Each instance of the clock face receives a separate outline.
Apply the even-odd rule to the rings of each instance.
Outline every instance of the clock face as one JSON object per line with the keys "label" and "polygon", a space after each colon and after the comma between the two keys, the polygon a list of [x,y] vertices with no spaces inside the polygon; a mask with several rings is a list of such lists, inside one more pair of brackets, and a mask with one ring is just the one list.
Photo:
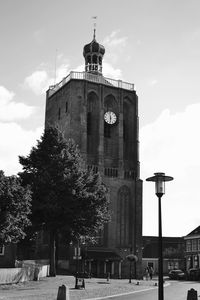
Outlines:
{"label": "clock face", "polygon": [[104,115],[104,119],[106,123],[107,122],[109,124],[114,124],[116,122],[117,118],[116,114],[115,113],[111,111],[107,111]]}

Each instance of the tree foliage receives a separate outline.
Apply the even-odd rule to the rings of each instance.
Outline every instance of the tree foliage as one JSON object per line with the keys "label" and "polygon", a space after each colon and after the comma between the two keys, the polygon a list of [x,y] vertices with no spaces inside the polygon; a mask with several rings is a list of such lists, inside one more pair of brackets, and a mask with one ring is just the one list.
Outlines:
{"label": "tree foliage", "polygon": [[20,157],[20,162],[23,167],[23,171],[20,175],[24,184],[30,184],[32,191],[32,219],[34,224],[40,224],[46,229],[64,233],[71,236],[84,235],[93,235],[103,223],[109,219],[108,206],[107,188],[102,182],[100,175],[89,172],[84,168],[84,164],[77,146],[72,140],[66,140],[61,132],[57,128],[50,127],[44,131],[44,133],[38,142],[36,147],[33,147],[30,153],[27,157]]}
{"label": "tree foliage", "polygon": [[28,187],[22,187],[20,178],[16,176],[5,176],[3,172],[4,171],[0,171],[0,243],[17,242],[25,237],[25,229],[30,223],[29,216],[31,212],[31,193]]}

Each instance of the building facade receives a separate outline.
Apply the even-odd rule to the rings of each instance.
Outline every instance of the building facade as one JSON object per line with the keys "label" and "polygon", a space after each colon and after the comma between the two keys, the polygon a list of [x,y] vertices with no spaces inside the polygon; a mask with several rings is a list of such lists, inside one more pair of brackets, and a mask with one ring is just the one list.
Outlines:
{"label": "building facade", "polygon": [[[178,269],[185,270],[185,266],[184,249],[185,251],[184,242],[184,238],[182,237],[164,237],[162,238],[163,242],[163,270],[164,274],[168,274],[169,271],[174,269]],[[143,271],[144,271],[146,267],[153,267],[155,274],[158,274],[158,237],[154,236],[143,236],[143,252],[142,265]]]}
{"label": "building facade", "polygon": [[0,268],[6,268],[15,267],[16,251],[16,244],[10,243],[5,245],[0,245]]}
{"label": "building facade", "polygon": [[95,30],[93,40],[83,48],[83,53],[85,61],[85,72],[72,72],[58,84],[51,86],[47,92],[46,101],[45,127],[52,126],[56,126],[63,131],[66,138],[73,138],[78,145],[87,168],[100,173],[104,182],[109,189],[111,220],[104,228],[99,235],[98,244],[93,249],[87,248],[87,259],[93,274],[107,273],[108,271],[114,277],[126,277],[128,270],[128,263],[125,257],[130,253],[136,253],[139,259],[134,273],[138,273],[141,268],[142,218],[142,182],[140,178],[138,124],[138,98],[133,84],[104,77],[102,73],[103,59],[105,48],[96,41]]}
{"label": "building facade", "polygon": [[185,253],[186,267],[187,271],[192,268],[200,268],[200,226],[199,226],[192,231],[186,236],[184,237],[185,243]]}

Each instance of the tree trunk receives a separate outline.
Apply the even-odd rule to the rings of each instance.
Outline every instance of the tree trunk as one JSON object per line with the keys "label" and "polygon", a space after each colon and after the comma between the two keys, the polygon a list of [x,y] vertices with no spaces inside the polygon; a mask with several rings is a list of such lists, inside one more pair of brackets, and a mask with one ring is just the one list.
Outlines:
{"label": "tree trunk", "polygon": [[55,252],[56,248],[55,241],[56,234],[55,230],[52,230],[51,228],[50,235],[50,267],[49,276],[51,277],[55,277],[56,275],[55,258]]}

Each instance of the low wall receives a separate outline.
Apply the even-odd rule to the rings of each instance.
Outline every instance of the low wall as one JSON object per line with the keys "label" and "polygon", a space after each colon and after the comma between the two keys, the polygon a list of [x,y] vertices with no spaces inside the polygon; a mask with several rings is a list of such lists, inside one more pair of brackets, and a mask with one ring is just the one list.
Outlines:
{"label": "low wall", "polygon": [[58,267],[62,269],[69,270],[69,261],[67,260],[58,260]]}
{"label": "low wall", "polygon": [[28,261],[24,262],[19,262],[17,263],[22,265],[20,267],[12,268],[0,268],[0,284],[5,284],[23,282],[33,280],[37,280],[42,277],[45,277],[49,275],[49,265],[42,265],[42,264],[35,261]]}

